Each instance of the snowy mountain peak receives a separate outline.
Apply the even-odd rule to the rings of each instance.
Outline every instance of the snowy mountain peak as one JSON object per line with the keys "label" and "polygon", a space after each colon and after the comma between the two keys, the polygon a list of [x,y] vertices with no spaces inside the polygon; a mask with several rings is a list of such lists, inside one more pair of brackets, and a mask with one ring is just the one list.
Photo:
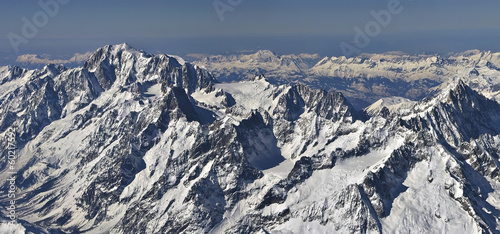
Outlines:
{"label": "snowy mountain peak", "polygon": [[119,47],[123,50],[138,50],[136,49],[131,46],[126,42],[123,42],[123,43],[115,45],[115,47]]}
{"label": "snowy mountain peak", "polygon": [[451,104],[457,104],[460,102],[470,102],[469,104],[473,106],[477,105],[477,100],[486,100],[486,98],[480,94],[476,91],[475,91],[466,84],[463,79],[459,79],[454,82],[450,83],[447,88],[442,91],[435,99],[442,103]]}
{"label": "snowy mountain peak", "polygon": [[260,80],[265,82],[269,83],[269,82],[265,76],[263,75],[258,75],[251,79],[253,81],[260,81]]}
{"label": "snowy mountain peak", "polygon": [[127,44],[105,46],[99,49],[85,62],[83,68],[95,74],[98,80],[105,90],[113,86],[128,86],[134,83],[138,82],[142,83],[146,82],[161,83],[167,86],[183,87],[188,92],[193,92],[198,89],[202,89],[210,87],[216,80],[206,69],[186,62],[182,58],[175,56],[161,55],[151,55],[139,50],[133,48]]}
{"label": "snowy mountain peak", "polygon": [[401,114],[408,113],[417,102],[405,98],[399,97],[387,97],[389,98],[384,98],[380,99],[368,107],[364,109],[367,113],[368,115],[373,116],[379,113],[385,108],[391,113],[399,113]]}
{"label": "snowy mountain peak", "polygon": [[[468,141],[480,137],[481,134],[488,134],[497,135],[500,131],[498,121],[500,121],[500,104],[493,100],[487,98],[471,88],[462,80],[458,80],[450,85],[438,95],[431,99],[421,102],[414,107],[414,113],[418,116],[426,121],[428,125],[432,126],[432,130],[436,132],[435,134],[446,140],[448,144],[457,147],[461,141]],[[407,113],[404,119],[413,118],[415,114]]]}
{"label": "snowy mountain peak", "polygon": [[140,59],[144,60],[148,59],[152,57],[157,57],[172,60],[173,65],[182,66],[186,63],[181,57],[173,55],[160,54],[155,56],[147,53],[142,50],[139,50],[126,43],[121,43],[123,44],[109,45],[100,48],[95,52],[91,55],[83,67],[87,67],[95,61],[98,60],[102,61],[107,59],[112,60],[123,57],[130,59],[138,60]]}
{"label": "snowy mountain peak", "polygon": [[462,80],[464,79],[459,79],[456,83],[454,87],[450,90],[450,96],[454,96],[456,98],[465,98],[469,96],[479,95],[474,91]]}
{"label": "snowy mountain peak", "polygon": [[274,52],[273,52],[269,50],[260,50],[255,53],[259,58],[278,57],[277,56]]}
{"label": "snowy mountain peak", "polygon": [[141,55],[146,54],[145,52],[134,48],[128,44],[127,43],[123,43],[121,44],[111,45],[107,45],[98,49],[91,57],[95,55],[100,55],[104,54],[107,56],[111,56],[115,57],[125,52],[136,55]]}

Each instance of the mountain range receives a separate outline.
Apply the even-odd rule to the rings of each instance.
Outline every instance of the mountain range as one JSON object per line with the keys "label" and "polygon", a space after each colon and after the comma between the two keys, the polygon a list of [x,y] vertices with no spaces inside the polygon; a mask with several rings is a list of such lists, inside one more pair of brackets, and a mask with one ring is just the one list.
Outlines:
{"label": "mountain range", "polygon": [[195,59],[193,63],[208,68],[219,81],[229,82],[252,78],[256,75],[265,75],[272,84],[284,84],[302,82],[311,87],[337,91],[342,93],[359,109],[364,108],[382,98],[397,96],[417,101],[429,95],[435,94],[447,86],[451,79],[462,79],[470,86],[481,90],[489,97],[498,100],[500,96],[500,53],[474,50],[444,56],[432,54],[410,55],[399,52],[390,52],[382,54],[362,54],[358,56],[349,58],[343,57],[321,57],[317,54],[281,55],[265,50],[252,53],[243,53],[235,55],[190,55]]}
{"label": "mountain range", "polygon": [[[264,50],[248,57],[212,58],[190,63],[177,56],[163,54],[153,55],[124,44],[101,47],[81,67],[69,68],[59,65],[48,65],[38,71],[9,66],[0,68],[0,179],[3,191],[8,191],[10,174],[9,147],[13,131],[16,144],[16,225],[6,224],[10,219],[7,210],[12,200],[7,193],[0,194],[2,232],[37,233],[394,233],[500,233],[500,105],[498,101],[498,54],[474,51],[450,57],[390,55],[352,58],[326,58],[316,62],[317,55],[279,56]],[[376,94],[365,99],[385,97],[362,111],[352,104],[349,98],[361,97],[345,91],[359,89],[359,95],[368,94],[362,88],[369,84],[372,90],[380,83],[403,91],[407,84],[417,85],[419,91],[400,93]],[[349,83],[344,90],[325,84],[320,90],[321,79],[340,79]],[[271,70],[249,75],[252,68],[266,68]],[[290,76],[293,82],[285,81],[287,72],[296,76]],[[231,76],[248,78],[232,82]],[[233,68],[229,67],[235,60],[242,60]]]}

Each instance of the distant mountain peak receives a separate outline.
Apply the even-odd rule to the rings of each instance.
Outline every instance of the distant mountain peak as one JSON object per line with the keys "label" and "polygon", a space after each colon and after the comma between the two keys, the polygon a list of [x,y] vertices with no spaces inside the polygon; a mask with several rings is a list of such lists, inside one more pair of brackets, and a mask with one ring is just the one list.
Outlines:
{"label": "distant mountain peak", "polygon": [[454,100],[459,100],[475,98],[480,97],[484,98],[484,97],[472,89],[467,85],[463,79],[459,78],[448,85],[448,87],[443,90],[436,98],[440,102],[445,103],[449,103],[453,101]]}
{"label": "distant mountain peak", "polygon": [[125,42],[118,44],[113,44],[107,45],[103,47],[105,49],[117,51],[135,51],[142,52],[142,51],[137,49],[133,47],[129,44]]}
{"label": "distant mountain peak", "polygon": [[262,56],[277,56],[276,53],[272,52],[274,51],[266,50],[258,50],[255,54]]}
{"label": "distant mountain peak", "polygon": [[268,82],[267,78],[263,75],[261,74],[259,75],[258,75],[251,79],[253,81],[258,81],[262,80],[263,81]]}

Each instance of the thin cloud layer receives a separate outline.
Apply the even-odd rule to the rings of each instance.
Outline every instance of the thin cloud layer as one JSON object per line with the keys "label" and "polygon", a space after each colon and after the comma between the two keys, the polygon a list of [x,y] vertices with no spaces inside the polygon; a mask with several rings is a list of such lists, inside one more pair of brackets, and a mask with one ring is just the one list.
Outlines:
{"label": "thin cloud layer", "polygon": [[20,63],[37,64],[63,64],[76,63],[80,63],[85,61],[90,57],[92,53],[90,52],[84,53],[86,54],[75,53],[74,56],[69,59],[65,60],[66,59],[51,59],[50,56],[42,56],[44,57],[34,54],[27,54],[21,55],[17,57],[16,62]]}

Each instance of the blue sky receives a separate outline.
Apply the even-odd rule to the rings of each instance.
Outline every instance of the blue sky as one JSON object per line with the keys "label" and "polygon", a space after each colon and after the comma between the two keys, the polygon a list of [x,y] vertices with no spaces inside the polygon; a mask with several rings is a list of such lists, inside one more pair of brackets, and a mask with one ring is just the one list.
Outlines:
{"label": "blue sky", "polygon": [[[352,43],[355,36],[354,27],[364,28],[367,23],[374,20],[371,11],[377,12],[388,9],[387,3],[391,0],[272,0],[243,0],[230,11],[224,12],[222,22],[213,4],[214,0],[154,0],[135,1],[101,0],[70,1],[64,5],[60,5],[60,10],[43,25],[29,42],[20,44],[17,54],[13,49],[7,35],[12,32],[22,37],[23,17],[33,22],[33,16],[43,10],[38,1],[18,0],[0,0],[0,55],[5,58],[27,53],[48,54],[54,56],[70,56],[76,52],[82,53],[93,50],[103,45],[128,42],[133,46],[153,53],[160,52],[184,55],[188,53],[222,53],[240,50],[270,49],[279,53],[296,53],[300,52],[319,53],[323,55],[341,55],[340,42]],[[379,32],[361,52],[378,52],[398,50],[410,53],[431,52],[443,53],[473,49],[500,51],[500,1],[488,0],[400,0],[401,13],[393,16],[390,23]],[[228,5],[231,0],[215,0]],[[52,0],[40,0],[46,2]]]}

